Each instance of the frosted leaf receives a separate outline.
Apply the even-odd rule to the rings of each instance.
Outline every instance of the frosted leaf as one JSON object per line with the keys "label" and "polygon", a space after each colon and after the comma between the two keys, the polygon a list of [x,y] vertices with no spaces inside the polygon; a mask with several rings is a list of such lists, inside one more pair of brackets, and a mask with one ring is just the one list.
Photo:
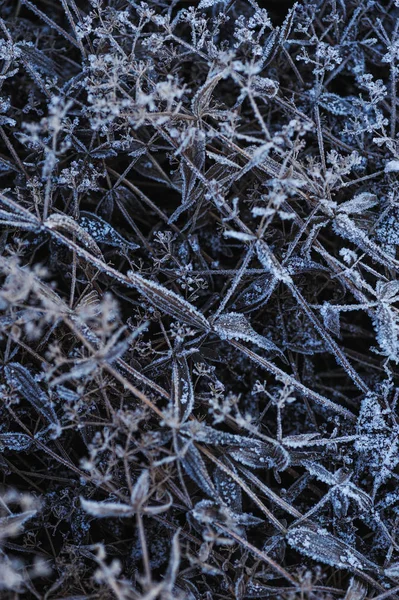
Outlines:
{"label": "frosted leaf", "polygon": [[182,437],[178,437],[177,441],[177,445],[180,455],[180,460],[183,467],[187,474],[209,497],[217,499],[220,497],[219,496],[207,470],[205,463],[199,451],[191,441],[187,441]]}
{"label": "frosted leaf", "polygon": [[144,502],[148,496],[150,480],[148,471],[144,470],[138,479],[133,488],[131,495],[131,505],[138,510]]}
{"label": "frosted leaf", "polygon": [[388,430],[386,422],[381,409],[377,394],[371,392],[366,394],[361,403],[360,411],[358,419],[357,428],[358,433],[362,435],[365,434],[374,434],[383,432]]}
{"label": "frosted leaf", "polygon": [[240,313],[225,313],[216,320],[213,326],[215,332],[219,335],[221,339],[228,340],[241,340],[253,343],[262,348],[268,351],[281,352],[276,345],[265,337],[259,334],[253,329],[245,316]]}
{"label": "frosted leaf", "polygon": [[[16,170],[15,166],[10,162],[3,158],[0,158],[0,172],[7,172],[11,171]],[[0,118],[3,119],[4,117]]]}
{"label": "frosted leaf", "polygon": [[373,324],[376,330],[376,338],[380,346],[382,353],[394,362],[399,362],[399,343],[398,336],[399,332],[398,325],[398,321],[395,309],[392,308],[384,303],[380,303],[377,309],[373,320]]}
{"label": "frosted leaf", "polygon": [[255,95],[262,97],[272,98],[278,94],[279,86],[277,82],[269,78],[265,77],[255,76],[253,79],[252,84]]}
{"label": "frosted leaf", "polygon": [[201,424],[200,428],[197,424],[188,424],[181,430],[190,435],[197,441],[212,445],[229,446],[229,456],[245,464],[250,464],[256,468],[263,468],[267,466],[271,468],[285,469],[290,460],[289,454],[280,443],[271,438],[267,441],[255,439],[235,434],[219,431],[211,427]]}
{"label": "frosted leaf", "polygon": [[351,482],[340,487],[342,494],[348,498],[354,500],[358,505],[361,511],[368,512],[372,510],[373,504],[372,498],[365,492]]}
{"label": "frosted leaf", "polygon": [[[194,95],[191,104],[192,109],[194,114],[201,117],[202,114],[209,106],[213,91],[220,80],[223,76],[223,72],[219,72],[211,75],[209,73],[207,79]],[[209,152],[209,155],[216,160],[220,157],[220,155]],[[239,165],[233,164],[236,168],[240,168]]]}
{"label": "frosted leaf", "polygon": [[306,434],[301,434],[288,436],[284,437],[283,442],[282,440],[283,445],[289,448],[294,448],[307,447],[313,445],[315,438],[318,438],[319,433],[310,433]]}
{"label": "frosted leaf", "polygon": [[366,233],[360,228],[349,218],[347,214],[339,213],[334,222],[333,227],[337,234],[357,245],[357,247],[369,255],[372,259],[381,264],[396,269],[399,263],[368,237]]}
{"label": "frosted leaf", "polygon": [[380,281],[377,282],[376,290],[379,298],[386,301],[390,303],[397,301],[397,297],[399,293],[399,280],[392,280],[386,283],[383,283]]}
{"label": "frosted leaf", "polygon": [[19,211],[4,210],[0,209],[0,224],[4,226],[8,225],[20,229],[24,229],[28,231],[38,231],[39,228],[37,223],[34,219],[34,216],[30,217],[25,214],[20,214]]}
{"label": "frosted leaf", "polygon": [[96,215],[88,213],[82,212],[79,220],[79,224],[92,238],[96,242],[119,248],[120,249],[124,247],[128,248],[132,250],[139,248],[137,244],[128,241],[124,238],[110,225],[105,221]]}
{"label": "frosted leaf", "polygon": [[53,379],[50,385],[53,386],[57,386],[66,382],[76,379],[80,379],[91,374],[98,366],[97,360],[93,358],[94,359],[89,359],[82,362],[73,367],[67,372]]}
{"label": "frosted leaf", "polygon": [[257,469],[265,468],[270,469],[276,469],[280,471],[284,471],[290,463],[290,455],[282,446],[269,444],[259,440],[252,440],[251,446],[244,447],[232,448],[229,451],[229,456],[244,465]]}
{"label": "frosted leaf", "polygon": [[103,144],[90,152],[90,156],[94,158],[101,159],[113,157],[117,157],[117,152],[107,144]]}
{"label": "frosted leaf", "polygon": [[251,466],[255,468],[275,468],[279,470],[284,470],[290,462],[290,458],[289,454],[281,444],[271,438],[267,441],[250,438],[243,436],[220,431],[208,426],[195,424],[187,424],[181,431],[192,436],[197,441],[212,445],[229,447],[228,456],[247,466]]}
{"label": "frosted leaf", "polygon": [[80,499],[82,507],[86,512],[92,516],[99,518],[114,517],[132,517],[135,513],[134,509],[130,506],[125,504],[120,503],[108,502],[100,502],[87,500],[82,497]]}
{"label": "frosted leaf", "polygon": [[219,164],[226,166],[231,167],[234,169],[240,169],[240,166],[236,163],[225,156],[221,154],[217,154],[208,150],[207,150],[206,154],[216,162]]}
{"label": "frosted leaf", "polygon": [[182,204],[187,204],[192,198],[195,183],[199,174],[202,172],[205,162],[205,152],[206,146],[204,133],[197,128],[192,135],[192,139],[190,147],[186,150],[185,155],[188,159],[182,161],[180,167],[180,172],[182,180]]}
{"label": "frosted leaf", "polygon": [[173,364],[172,378],[173,392],[173,399],[176,416],[180,419],[182,423],[188,419],[192,411],[194,404],[194,390],[191,375],[188,366],[186,358],[182,356],[176,359]]}
{"label": "frosted leaf", "polygon": [[[146,154],[147,150],[145,144],[139,140],[131,138],[127,145],[128,152],[129,151],[128,155],[133,157],[138,158]],[[115,140],[112,145],[112,146],[118,150],[127,148],[123,142]]]}
{"label": "frosted leaf", "polygon": [[75,236],[84,246],[98,258],[102,258],[102,254],[97,244],[90,234],[73,219],[69,216],[61,214],[53,214],[45,220],[44,226],[51,230],[57,230],[65,231],[70,234]]}
{"label": "frosted leaf", "polygon": [[265,270],[270,273],[279,281],[281,281],[289,285],[293,282],[287,270],[282,267],[278,262],[271,251],[268,245],[264,241],[259,240],[256,244],[256,249],[258,258]]}
{"label": "frosted leaf", "polygon": [[[222,469],[216,465],[213,476],[216,488],[223,502],[231,509],[236,512],[242,512],[242,491],[240,485],[233,479]],[[230,470],[236,473],[236,469],[233,463],[224,457],[224,461],[228,466]]]}
{"label": "frosted leaf", "polygon": [[211,501],[207,500],[201,500],[193,507],[192,514],[196,520],[203,524],[213,523],[218,516],[219,511],[219,507]]}
{"label": "frosted leaf", "polygon": [[[251,212],[254,217],[258,217],[259,216],[264,217],[268,217],[274,215],[276,211],[275,210],[274,208],[273,208],[266,207],[258,206],[251,209]],[[280,214],[281,210],[279,213]]]}
{"label": "frosted leaf", "polygon": [[355,196],[352,200],[340,204],[338,208],[338,212],[346,214],[358,214],[363,212],[368,209],[373,207],[378,203],[378,199],[376,195],[368,192],[365,192]]}
{"label": "frosted leaf", "polygon": [[264,523],[264,519],[255,516],[250,513],[237,513],[230,510],[230,516],[233,521],[239,525],[241,525],[244,527],[256,527]]}
{"label": "frosted leaf", "polygon": [[354,447],[361,457],[364,467],[374,475],[374,488],[374,494],[381,484],[390,478],[399,461],[399,438],[396,431],[392,431],[389,427],[383,413],[377,394],[369,392],[362,401],[357,427],[358,438],[355,443]]}
{"label": "frosted leaf", "polygon": [[374,477],[374,492],[386,480],[391,477],[391,474],[397,465],[399,460],[399,440],[396,432],[391,432],[386,423],[377,395],[373,393],[368,393],[362,401],[357,427],[358,438],[353,446],[363,460],[365,468],[373,473]]}
{"label": "frosted leaf", "polygon": [[321,306],[320,312],[322,316],[325,327],[338,337],[340,337],[340,312],[339,308],[325,301],[322,307]]}
{"label": "frosted leaf", "polygon": [[167,498],[166,502],[161,504],[157,505],[146,506],[141,509],[141,512],[146,515],[153,516],[161,514],[169,510],[173,504],[173,498],[169,492],[166,492]]}
{"label": "frosted leaf", "polygon": [[287,268],[288,272],[292,275],[314,271],[322,271],[326,272],[328,269],[315,261],[300,257],[292,257],[287,264]]}
{"label": "frosted leaf", "polygon": [[17,363],[9,363],[5,368],[5,373],[8,384],[16,390],[30,403],[35,407],[39,414],[58,429],[59,427],[59,421],[54,409],[52,403],[47,394],[43,392],[32,376],[28,369]]}
{"label": "frosted leaf", "polygon": [[14,536],[19,534],[24,523],[36,515],[37,510],[30,510],[17,514],[15,514],[0,518],[0,540],[7,537]]}
{"label": "frosted leaf", "polygon": [[181,432],[199,442],[214,445],[229,445],[234,444],[239,445],[240,441],[244,443],[248,439],[243,436],[236,435],[226,432],[217,430],[202,423],[190,422],[181,427]]}
{"label": "frosted leaf", "polygon": [[202,500],[196,504],[192,512],[192,514],[197,521],[203,524],[212,524],[217,525],[217,523],[226,524],[234,527],[235,525],[254,526],[261,524],[264,521],[247,513],[235,513],[225,505],[221,504],[218,505],[211,501],[207,500]]}
{"label": "frosted leaf", "polygon": [[138,274],[132,271],[128,271],[127,276],[140,293],[145,296],[150,303],[163,312],[176,318],[182,322],[202,330],[209,330],[209,323],[202,313],[187,301],[177,294],[161,285],[145,278]]}
{"label": "frosted leaf", "polygon": [[318,480],[331,486],[336,484],[336,480],[333,474],[323,467],[322,465],[308,461],[304,461],[303,463],[310,475],[315,476]]}
{"label": "frosted leaf", "polygon": [[[170,556],[167,570],[165,575],[163,579],[163,589],[172,596],[172,591],[175,585],[176,580],[178,575],[181,557],[181,552],[179,539],[180,529],[179,527],[173,536]],[[177,596],[180,596],[180,589]],[[186,599],[191,600],[191,598]]]}
{"label": "frosted leaf", "polygon": [[384,569],[385,576],[399,578],[399,562],[395,562],[397,563],[393,563],[389,566]]}
{"label": "frosted leaf", "polygon": [[197,8],[201,9],[213,7],[214,6],[221,3],[226,4],[226,0],[201,0]]}
{"label": "frosted leaf", "polygon": [[303,461],[303,463],[310,475],[314,476],[320,481],[339,490],[340,494],[339,496],[332,496],[333,502],[335,501],[338,505],[339,513],[341,510],[341,505],[343,501],[348,502],[347,498],[355,501],[363,512],[371,510],[373,503],[371,497],[365,492],[349,480],[349,475],[342,469],[340,469],[333,474],[319,464],[308,461]]}
{"label": "frosted leaf", "polygon": [[350,583],[345,596],[344,600],[365,600],[367,593],[367,587],[359,580],[351,577]]}
{"label": "frosted leaf", "polygon": [[321,94],[317,100],[318,104],[324,108],[329,112],[334,115],[338,115],[345,116],[349,115],[352,111],[352,103],[345,98],[333,93],[326,93]]}
{"label": "frosted leaf", "polygon": [[[13,127],[16,125],[16,121],[14,119],[7,117],[3,115],[0,115],[0,126],[2,126],[6,125],[12,127]],[[4,161],[2,160],[1,162],[2,164],[7,166],[8,169],[9,165],[6,161]]]}
{"label": "frosted leaf", "polygon": [[391,207],[382,217],[375,230],[376,236],[379,241],[383,243],[385,248],[392,247],[393,251],[392,252],[395,256],[395,246],[399,244],[399,213],[397,207]]}
{"label": "frosted leaf", "polygon": [[398,172],[399,170],[399,160],[391,160],[386,163],[384,169],[385,173]]}
{"label": "frosted leaf", "polygon": [[31,69],[33,64],[39,71],[56,79],[57,79],[56,65],[47,55],[34,45],[28,42],[23,42],[17,45],[20,51],[23,62],[28,61]]}
{"label": "frosted leaf", "polygon": [[324,529],[312,529],[309,527],[301,526],[292,528],[287,534],[287,541],[294,549],[318,562],[322,562],[334,567],[350,570],[377,570],[379,568],[357,551],[352,549],[349,545],[333,536]]}
{"label": "frosted leaf", "polygon": [[246,242],[251,241],[253,241],[254,237],[252,234],[249,234],[244,232],[231,230],[228,230],[224,232],[224,237],[229,238],[237,239],[237,240]]}
{"label": "frosted leaf", "polygon": [[355,263],[358,258],[358,256],[355,251],[348,249],[350,248],[341,248],[339,252],[340,256],[342,256],[342,257],[344,261],[347,265],[351,265]]}
{"label": "frosted leaf", "polygon": [[201,188],[195,185],[197,180],[201,175],[205,161],[205,147],[206,149],[205,135],[199,128],[191,128],[189,132],[190,139],[190,143],[184,154],[184,158],[180,164],[180,177],[181,199],[180,205],[169,218],[168,223],[172,223],[176,221],[182,213],[192,206],[199,197],[201,193]]}
{"label": "frosted leaf", "polygon": [[31,447],[32,443],[32,439],[27,435],[23,433],[19,433],[0,433],[0,451],[3,451],[5,449],[17,451],[23,451],[27,450]]}
{"label": "frosted leaf", "polygon": [[269,273],[258,278],[250,284],[238,295],[233,307],[243,313],[249,312],[254,310],[267,302],[274,291],[279,281]]}

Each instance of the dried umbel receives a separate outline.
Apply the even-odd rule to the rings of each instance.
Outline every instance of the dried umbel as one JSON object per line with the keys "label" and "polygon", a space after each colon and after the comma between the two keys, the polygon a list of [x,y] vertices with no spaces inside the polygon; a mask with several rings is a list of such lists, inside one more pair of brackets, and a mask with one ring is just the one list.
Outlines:
{"label": "dried umbel", "polygon": [[3,0],[0,4],[0,420],[0,589],[2,598],[157,600],[193,600],[262,598],[325,600],[399,597],[398,491],[399,440],[398,403],[399,322],[398,89],[399,2],[376,0],[333,1],[187,0]]}

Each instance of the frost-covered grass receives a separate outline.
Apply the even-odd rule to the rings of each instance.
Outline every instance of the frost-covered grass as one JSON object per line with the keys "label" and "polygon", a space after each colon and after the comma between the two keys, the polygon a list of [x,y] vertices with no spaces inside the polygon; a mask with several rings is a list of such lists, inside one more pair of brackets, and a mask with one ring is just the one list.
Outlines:
{"label": "frost-covered grass", "polygon": [[291,7],[285,2],[245,0],[148,0],[0,0],[0,387],[0,598],[35,598],[39,600],[240,600],[247,599],[313,600],[399,598],[399,425],[398,414],[399,312],[399,117],[397,93],[399,73],[399,0],[304,0]]}

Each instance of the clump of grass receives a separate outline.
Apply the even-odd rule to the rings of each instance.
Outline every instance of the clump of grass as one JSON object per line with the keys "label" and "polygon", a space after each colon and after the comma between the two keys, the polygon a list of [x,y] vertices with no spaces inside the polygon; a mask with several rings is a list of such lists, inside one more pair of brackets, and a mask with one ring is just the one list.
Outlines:
{"label": "clump of grass", "polygon": [[399,59],[399,2],[315,0],[269,10],[254,0],[149,1],[119,0],[5,0],[1,3],[0,76],[0,244],[1,415],[0,584],[2,598],[157,600],[193,600],[262,598],[319,600],[397,598],[399,594],[398,494],[399,430],[397,414],[399,259],[397,76]]}

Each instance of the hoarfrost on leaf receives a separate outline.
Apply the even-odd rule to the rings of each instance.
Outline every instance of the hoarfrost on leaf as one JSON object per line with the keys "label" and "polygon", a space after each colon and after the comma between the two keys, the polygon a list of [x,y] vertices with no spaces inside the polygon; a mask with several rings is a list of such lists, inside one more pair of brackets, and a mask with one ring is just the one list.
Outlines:
{"label": "hoarfrost on leaf", "polygon": [[217,318],[213,326],[215,332],[223,339],[242,340],[251,342],[264,349],[270,351],[281,353],[278,347],[272,342],[265,337],[255,332],[248,320],[243,314],[231,312],[233,313],[226,313]]}
{"label": "hoarfrost on leaf", "polygon": [[82,507],[86,512],[92,516],[99,518],[116,517],[129,517],[134,516],[135,512],[132,506],[120,503],[108,502],[99,502],[87,500],[81,497],[80,499]]}
{"label": "hoarfrost on leaf", "polygon": [[365,192],[355,196],[352,200],[347,201],[339,205],[338,211],[345,214],[356,214],[361,213],[375,206],[378,202],[377,196],[372,193]]}
{"label": "hoarfrost on leaf", "polygon": [[49,397],[40,387],[34,379],[32,375],[27,368],[18,363],[9,363],[5,368],[5,372],[8,384],[18,391],[27,401],[33,405],[39,414],[48,422],[55,427],[55,431],[60,431],[60,424],[52,402]]}
{"label": "hoarfrost on leaf", "polygon": [[399,160],[391,160],[386,163],[384,168],[385,172],[385,173],[398,172],[399,170]]}
{"label": "hoarfrost on leaf", "polygon": [[205,8],[209,8],[221,3],[226,4],[227,0],[201,0],[199,4],[198,3],[198,8],[201,9]]}
{"label": "hoarfrost on leaf", "polygon": [[96,242],[119,248],[125,247],[133,250],[139,248],[138,245],[125,239],[109,224],[98,216],[89,213],[81,212],[78,223]]}
{"label": "hoarfrost on leaf", "polygon": [[29,449],[32,445],[32,440],[27,434],[21,433],[0,433],[0,452],[5,448],[9,450],[20,451],[25,451]]}
{"label": "hoarfrost on leaf", "polygon": [[287,536],[288,543],[299,552],[315,560],[337,568],[352,570],[378,571],[378,567],[368,560],[360,553],[352,549],[349,545],[333,536],[325,529],[315,529],[305,526],[294,527],[288,531]]}

